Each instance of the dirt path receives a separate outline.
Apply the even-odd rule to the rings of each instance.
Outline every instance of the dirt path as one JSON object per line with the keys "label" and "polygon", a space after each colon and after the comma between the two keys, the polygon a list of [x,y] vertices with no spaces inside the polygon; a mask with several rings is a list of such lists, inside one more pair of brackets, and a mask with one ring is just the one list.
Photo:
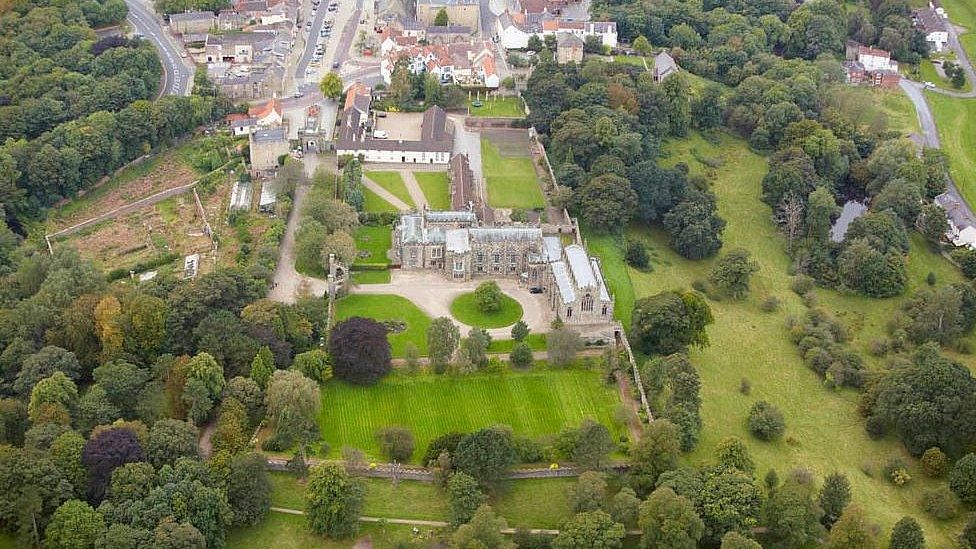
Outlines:
{"label": "dirt path", "polygon": [[293,206],[288,219],[286,230],[280,248],[280,254],[272,281],[271,289],[268,296],[271,300],[283,303],[294,303],[299,294],[305,292],[315,295],[324,295],[327,290],[327,282],[299,274],[294,267],[295,262],[294,251],[296,233],[303,201],[309,189],[308,185],[300,185],[295,191]]}
{"label": "dirt path", "polygon": [[406,170],[398,170],[412,199],[418,210],[423,210],[428,208],[429,204],[421,188],[412,171]]}
{"label": "dirt path", "polygon": [[364,175],[362,181],[364,186],[388,202],[399,210],[404,212],[413,210],[413,208]]}

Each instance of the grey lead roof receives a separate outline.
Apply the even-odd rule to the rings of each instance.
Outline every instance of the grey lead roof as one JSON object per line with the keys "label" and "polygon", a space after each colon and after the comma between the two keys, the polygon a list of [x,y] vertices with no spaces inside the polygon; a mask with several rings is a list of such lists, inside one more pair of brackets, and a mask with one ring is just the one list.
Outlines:
{"label": "grey lead roof", "polygon": [[436,222],[470,222],[472,223],[476,221],[476,217],[474,213],[469,211],[463,210],[453,211],[447,210],[443,211],[437,210],[439,211],[428,211],[424,214],[428,220]]}
{"label": "grey lead roof", "polygon": [[456,253],[466,253],[470,251],[470,244],[468,236],[468,230],[464,229],[453,229],[445,231],[445,241],[447,250]]}
{"label": "grey lead roof", "polygon": [[596,278],[593,273],[590,263],[585,250],[577,244],[573,244],[565,247],[565,252],[567,260],[577,287],[581,289],[586,288],[595,288],[597,284]]}
{"label": "grey lead roof", "polygon": [[565,265],[562,261],[557,261],[550,264],[553,276],[562,299],[563,303],[567,304],[575,302],[575,292]]}
{"label": "grey lead roof", "polygon": [[543,237],[543,256],[542,260],[545,262],[559,261],[561,257],[562,247],[560,238],[556,236]]}
{"label": "grey lead roof", "polygon": [[538,228],[469,228],[470,235],[473,240],[485,242],[516,241],[537,240],[542,238],[542,230]]}
{"label": "grey lead roof", "polygon": [[598,258],[591,258],[590,261],[594,273],[597,279],[599,289],[600,301],[610,301],[610,297],[603,278]]}
{"label": "grey lead roof", "polygon": [[252,134],[254,142],[277,142],[286,140],[285,129],[282,127],[273,127],[275,128],[260,129]]}

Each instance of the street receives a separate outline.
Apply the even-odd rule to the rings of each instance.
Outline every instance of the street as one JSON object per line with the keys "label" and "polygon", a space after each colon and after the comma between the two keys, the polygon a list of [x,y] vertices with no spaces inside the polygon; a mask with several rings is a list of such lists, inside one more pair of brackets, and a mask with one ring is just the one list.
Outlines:
{"label": "street", "polygon": [[193,68],[186,63],[180,55],[181,51],[174,43],[168,33],[162,28],[161,21],[150,6],[145,5],[139,0],[126,0],[128,11],[127,19],[133,26],[136,32],[151,42],[157,50],[163,69],[162,83],[160,87],[160,95],[189,95],[193,77]]}

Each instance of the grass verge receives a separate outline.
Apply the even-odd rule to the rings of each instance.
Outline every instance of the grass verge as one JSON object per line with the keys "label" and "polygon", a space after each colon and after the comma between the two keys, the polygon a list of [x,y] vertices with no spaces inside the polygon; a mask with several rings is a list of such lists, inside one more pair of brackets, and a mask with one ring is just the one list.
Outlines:
{"label": "grass verge", "polygon": [[476,296],[474,292],[459,295],[451,304],[450,310],[452,315],[459,321],[470,326],[485,328],[500,328],[512,325],[522,317],[523,311],[521,305],[514,299],[504,294],[501,295],[501,307],[493,313],[486,313],[480,310],[476,302]]}

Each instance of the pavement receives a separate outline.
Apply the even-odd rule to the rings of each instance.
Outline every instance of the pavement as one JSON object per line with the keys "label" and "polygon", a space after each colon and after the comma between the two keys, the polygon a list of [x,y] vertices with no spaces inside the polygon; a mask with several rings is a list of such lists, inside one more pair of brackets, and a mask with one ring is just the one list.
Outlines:
{"label": "pavement", "polygon": [[128,10],[127,19],[132,25],[137,33],[141,34],[154,45],[157,50],[163,69],[162,83],[160,87],[160,96],[167,95],[189,95],[193,78],[194,68],[188,65],[180,55],[183,50],[176,45],[168,31],[163,29],[162,21],[152,7],[139,0],[125,0]]}
{"label": "pavement", "polygon": [[398,170],[412,200],[416,206],[416,209],[421,210],[427,209],[429,204],[425,195],[414,175],[412,171],[408,170]]}

